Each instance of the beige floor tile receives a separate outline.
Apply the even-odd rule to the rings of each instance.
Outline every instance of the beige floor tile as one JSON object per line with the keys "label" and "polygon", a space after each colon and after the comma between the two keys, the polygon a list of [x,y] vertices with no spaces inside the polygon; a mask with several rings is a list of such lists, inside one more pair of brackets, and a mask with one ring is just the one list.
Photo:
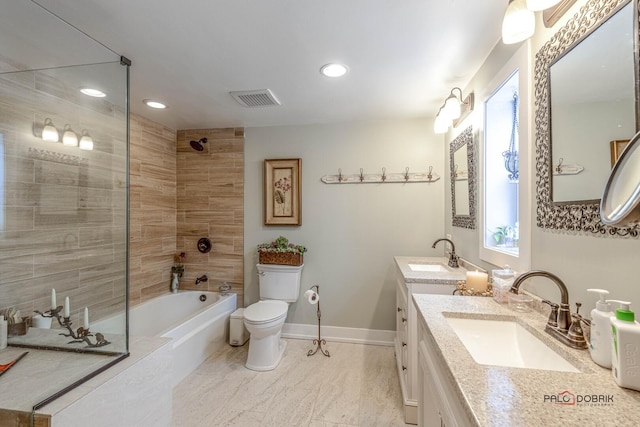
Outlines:
{"label": "beige floor tile", "polygon": [[178,427],[240,426],[299,426],[306,427],[403,426],[401,397],[395,364],[393,348],[343,343],[328,343],[325,347],[331,354],[331,358],[318,353],[308,358],[307,352],[315,348],[311,341],[289,339],[285,354],[280,364],[275,370],[267,372],[255,372],[244,368],[249,344],[236,348],[228,346],[213,355],[174,389],[173,398],[173,426]]}

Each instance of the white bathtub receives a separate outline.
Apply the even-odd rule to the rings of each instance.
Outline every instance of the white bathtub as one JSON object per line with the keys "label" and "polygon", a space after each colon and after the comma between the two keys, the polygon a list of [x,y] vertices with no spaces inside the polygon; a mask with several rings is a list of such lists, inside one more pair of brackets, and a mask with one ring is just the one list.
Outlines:
{"label": "white bathtub", "polygon": [[[129,333],[131,337],[140,336],[157,336],[173,338],[173,360],[172,387],[180,382],[210,355],[221,348],[227,340],[230,315],[237,307],[237,294],[222,295],[215,292],[180,291],[176,294],[168,293],[133,307],[130,311],[130,324]],[[92,329],[108,333],[117,333],[124,330],[124,314],[91,324]],[[201,296],[207,297],[204,302],[200,301]]]}

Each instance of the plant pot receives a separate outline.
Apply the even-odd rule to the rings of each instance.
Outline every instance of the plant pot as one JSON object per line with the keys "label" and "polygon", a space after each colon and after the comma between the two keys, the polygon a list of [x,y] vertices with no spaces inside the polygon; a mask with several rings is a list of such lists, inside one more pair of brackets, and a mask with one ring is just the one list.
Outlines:
{"label": "plant pot", "polygon": [[303,261],[303,255],[295,253],[287,252],[259,252],[259,264],[271,264],[286,265],[297,266],[302,265]]}

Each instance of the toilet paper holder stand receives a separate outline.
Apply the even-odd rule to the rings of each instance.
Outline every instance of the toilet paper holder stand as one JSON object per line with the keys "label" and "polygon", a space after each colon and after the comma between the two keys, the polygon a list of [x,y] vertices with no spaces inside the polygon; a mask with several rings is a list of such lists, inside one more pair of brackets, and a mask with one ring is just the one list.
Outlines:
{"label": "toilet paper holder stand", "polygon": [[[326,345],[326,340],[321,338],[321,333],[320,329],[321,325],[321,314],[319,297],[316,304],[317,309],[318,329],[318,338],[313,340],[313,344],[316,345],[315,350],[310,350],[307,352],[307,356],[311,356],[315,354],[320,350],[323,355],[330,357],[330,355],[328,351],[322,348],[323,345]],[[310,288],[312,291],[315,287],[315,293],[319,295],[319,285],[315,285]]]}

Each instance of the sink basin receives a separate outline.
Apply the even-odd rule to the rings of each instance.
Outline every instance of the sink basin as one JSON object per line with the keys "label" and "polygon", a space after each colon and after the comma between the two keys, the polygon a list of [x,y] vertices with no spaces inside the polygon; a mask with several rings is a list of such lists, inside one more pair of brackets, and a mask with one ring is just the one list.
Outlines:
{"label": "sink basin", "polygon": [[408,265],[411,270],[417,272],[450,272],[443,264],[435,263],[420,263],[422,264],[409,263]]}
{"label": "sink basin", "polygon": [[580,372],[580,371],[519,324],[513,321],[491,320],[446,317],[447,321],[460,339],[475,361],[480,364],[487,365],[571,372]]}

